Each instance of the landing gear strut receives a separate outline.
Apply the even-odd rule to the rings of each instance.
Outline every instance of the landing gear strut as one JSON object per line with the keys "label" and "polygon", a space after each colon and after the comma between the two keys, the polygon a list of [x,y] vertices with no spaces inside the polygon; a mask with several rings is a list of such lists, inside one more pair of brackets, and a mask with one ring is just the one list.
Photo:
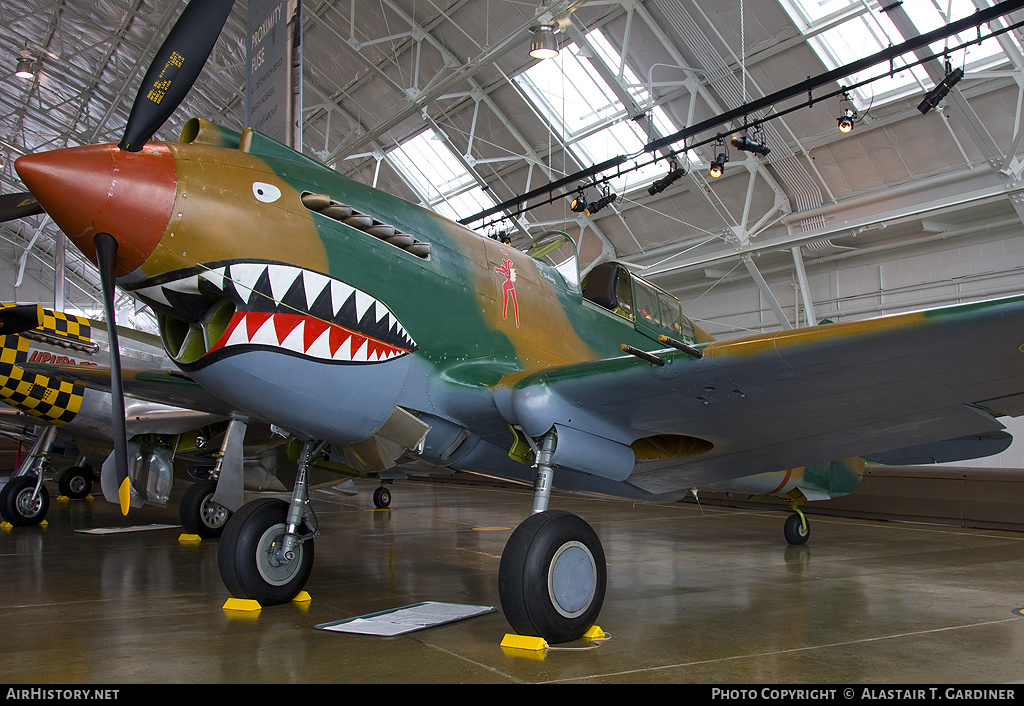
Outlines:
{"label": "landing gear strut", "polygon": [[246,504],[229,519],[218,546],[218,561],[222,580],[232,595],[238,598],[252,599],[263,605],[273,605],[287,602],[294,598],[304,586],[312,570],[315,532],[304,515],[308,498],[308,470],[325,445],[308,440],[303,445],[298,465],[298,471],[290,502],[272,498],[262,498]]}
{"label": "landing gear strut", "polygon": [[551,461],[556,441],[554,433],[550,432],[543,437],[537,455],[535,493],[533,514],[518,526],[508,540],[499,564],[499,596],[503,611],[512,628],[520,634],[539,636],[552,643],[567,642],[580,638],[594,623],[603,603],[607,577],[605,555],[597,535],[586,522],[571,513],[547,510],[554,470]]}

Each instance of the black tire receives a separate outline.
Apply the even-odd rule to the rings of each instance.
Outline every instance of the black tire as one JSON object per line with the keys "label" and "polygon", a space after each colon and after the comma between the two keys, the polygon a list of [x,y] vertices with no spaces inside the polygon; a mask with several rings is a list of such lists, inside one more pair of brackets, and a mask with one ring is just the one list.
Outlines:
{"label": "black tire", "polygon": [[83,466],[75,466],[67,469],[62,473],[58,479],[58,487],[60,495],[64,496],[70,499],[85,499],[91,492],[93,484],[93,472],[91,468]]}
{"label": "black tire", "polygon": [[808,541],[810,532],[810,525],[809,521],[799,515],[794,513],[787,518],[784,525],[784,535],[788,543],[794,545],[800,545],[804,544]]}
{"label": "black tire", "polygon": [[390,506],[392,497],[390,491],[387,487],[382,485],[376,488],[373,494],[373,501],[376,508],[385,509]]}
{"label": "black tire", "polygon": [[252,599],[263,605],[275,605],[291,601],[304,586],[312,569],[314,553],[314,540],[307,540],[297,546],[293,560],[279,566],[271,565],[269,558],[276,542],[280,541],[284,533],[288,504],[283,500],[272,498],[262,498],[246,504],[227,521],[218,548],[218,563],[222,579],[229,592],[237,598]]}
{"label": "black tire", "polygon": [[591,527],[579,517],[565,511],[547,511],[533,515],[520,524],[509,538],[501,557],[499,568],[499,598],[506,618],[513,629],[519,634],[543,637],[548,643],[568,642],[580,638],[595,622],[603,603],[607,578],[605,556],[600,541]]}
{"label": "black tire", "polygon": [[37,525],[43,521],[48,511],[50,501],[48,492],[45,486],[41,486],[38,495],[33,498],[37,478],[33,476],[19,476],[9,480],[0,493],[0,513],[7,522],[14,526],[24,526]]}
{"label": "black tire", "polygon": [[231,514],[230,510],[213,500],[213,496],[216,490],[216,483],[210,479],[196,480],[183,494],[179,506],[179,518],[186,533],[197,535],[204,539],[211,539],[220,537]]}

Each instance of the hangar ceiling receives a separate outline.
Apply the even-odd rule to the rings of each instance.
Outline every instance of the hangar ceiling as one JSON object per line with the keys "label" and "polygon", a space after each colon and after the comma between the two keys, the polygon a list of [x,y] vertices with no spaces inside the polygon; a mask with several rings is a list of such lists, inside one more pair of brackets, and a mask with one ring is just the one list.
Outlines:
{"label": "hangar ceiling", "polygon": [[[987,0],[905,0],[894,5],[868,0],[553,0],[304,0],[302,150],[348,175],[461,220],[623,153],[630,158],[600,186],[583,179],[555,191],[549,202],[471,222],[483,235],[507,234],[518,247],[546,230],[565,230],[577,241],[582,269],[606,259],[619,259],[681,298],[687,313],[716,335],[799,326],[825,318],[854,318],[1021,291],[1024,217],[1021,30],[1015,28],[983,42],[974,41],[1024,18],[1019,11],[920,50],[932,59],[906,69],[904,56],[878,67],[880,77],[842,95],[858,78],[834,81],[786,104],[766,106],[741,118],[669,146],[677,162],[643,151],[644,145],[994,5]],[[12,164],[20,154],[79,144],[118,141],[144,70],[185,4],[185,0],[3,0],[0,14],[0,194],[23,191]],[[246,1],[239,0],[193,92],[155,138],[173,141],[189,117],[203,117],[239,130],[245,121]],[[0,225],[0,255],[13,297],[24,303],[52,287],[62,238],[45,215]],[[69,247],[62,276],[64,305],[98,316],[100,299],[96,271]],[[533,26],[557,24],[558,58],[541,62],[528,56]],[[965,74],[933,111],[917,108],[926,92],[956,67]],[[595,214],[573,212],[569,201],[581,189],[592,202],[608,189],[616,199]],[[767,156],[735,149],[727,139],[744,134],[770,146]],[[153,328],[148,314],[124,298],[120,303],[136,327]],[[648,188],[675,165],[687,173],[657,194]],[[38,69],[30,80],[14,75],[15,64],[24,55]],[[837,118],[848,107],[856,112],[853,132],[839,132]],[[710,177],[709,165],[722,151],[730,156],[721,178]]]}

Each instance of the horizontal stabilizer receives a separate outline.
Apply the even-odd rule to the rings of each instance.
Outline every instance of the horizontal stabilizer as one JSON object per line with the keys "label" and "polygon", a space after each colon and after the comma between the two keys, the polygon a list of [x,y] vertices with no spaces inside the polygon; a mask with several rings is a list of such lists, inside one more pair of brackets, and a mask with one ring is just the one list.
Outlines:
{"label": "horizontal stabilizer", "polygon": [[935,463],[946,463],[990,456],[1006,450],[1013,440],[1010,433],[1003,431],[993,431],[985,433],[968,436],[894,450],[867,456],[868,461],[889,465],[917,465]]}
{"label": "horizontal stabilizer", "polygon": [[0,310],[0,335],[10,335],[17,334],[37,328],[43,324],[43,309],[39,304],[33,305],[22,305],[6,306]]}

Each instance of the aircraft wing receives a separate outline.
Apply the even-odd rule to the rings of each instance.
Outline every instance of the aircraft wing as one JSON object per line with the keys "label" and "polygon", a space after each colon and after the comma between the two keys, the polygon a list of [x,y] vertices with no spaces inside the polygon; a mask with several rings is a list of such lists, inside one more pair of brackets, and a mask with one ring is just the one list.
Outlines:
{"label": "aircraft wing", "polygon": [[977,434],[986,439],[1003,427],[994,416],[1024,414],[1024,296],[998,301],[748,337],[705,345],[702,359],[652,342],[651,351],[665,362],[660,366],[631,355],[560,367],[507,378],[499,387],[496,399],[529,435],[540,435],[555,425],[562,441],[562,429],[575,430],[632,447],[639,462],[628,481],[652,492],[668,492],[698,484],[851,457],[922,446]]}
{"label": "aircraft wing", "polygon": [[33,419],[23,412],[4,403],[0,403],[0,436],[4,436],[17,439],[29,437],[33,434],[38,421]]}
{"label": "aircraft wing", "polygon": [[[126,396],[195,411],[230,416],[235,410],[218,398],[208,392],[185,374],[177,371],[157,369],[122,369],[122,379]],[[110,368],[105,366],[87,365],[55,365],[26,363],[21,366],[26,370],[71,382],[77,382],[87,387],[110,393]]]}

